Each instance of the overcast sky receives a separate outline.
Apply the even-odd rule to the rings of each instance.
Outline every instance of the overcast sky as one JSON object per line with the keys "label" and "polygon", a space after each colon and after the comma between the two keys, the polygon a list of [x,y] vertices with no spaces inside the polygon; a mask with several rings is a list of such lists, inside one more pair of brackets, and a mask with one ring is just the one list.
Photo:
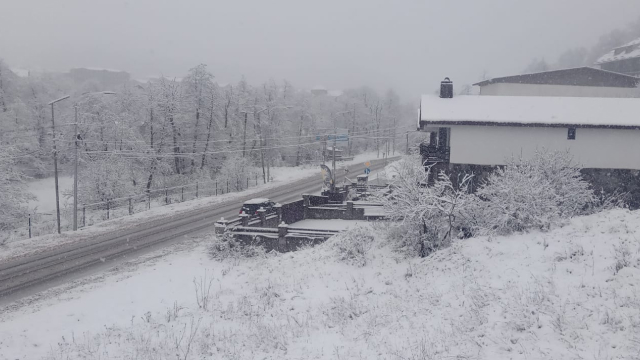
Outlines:
{"label": "overcast sky", "polygon": [[590,47],[601,34],[635,20],[640,14],[640,0],[277,0],[129,0],[3,0],[0,16],[0,57],[13,67],[62,71],[81,66],[111,68],[129,71],[137,78],[159,75],[182,77],[189,68],[204,62],[220,82],[235,82],[244,74],[250,83],[257,84],[271,78],[279,80],[285,78],[298,87],[311,87],[319,84],[331,89],[370,85],[378,89],[393,87],[406,99],[434,89],[443,76],[450,76],[456,85],[477,81],[485,70],[491,76],[518,73],[534,57],[544,57],[551,62],[566,48],[580,46]]}

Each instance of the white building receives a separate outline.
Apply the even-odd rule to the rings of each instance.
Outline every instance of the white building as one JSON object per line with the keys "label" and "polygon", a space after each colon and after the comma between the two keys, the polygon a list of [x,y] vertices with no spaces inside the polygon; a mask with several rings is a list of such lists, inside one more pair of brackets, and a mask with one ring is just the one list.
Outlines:
{"label": "white building", "polygon": [[600,67],[601,69],[636,76],[640,76],[640,38],[639,38],[616,48],[601,57],[596,61],[596,65]]}
{"label": "white building", "polygon": [[421,144],[421,153],[426,161],[432,163],[489,166],[504,165],[509,158],[530,157],[537,149],[568,150],[584,168],[599,169],[623,169],[640,170],[640,99],[619,98],[557,97],[529,96],[457,96],[447,98],[425,95],[421,101],[418,130],[431,132],[431,144]]}
{"label": "white building", "polygon": [[574,68],[557,70],[535,73],[501,77],[487,80],[473,84],[480,87],[479,95],[502,96],[549,96],[572,97],[617,97],[621,98],[634,97],[640,97],[640,91],[637,89],[640,79],[632,76],[590,67]]}

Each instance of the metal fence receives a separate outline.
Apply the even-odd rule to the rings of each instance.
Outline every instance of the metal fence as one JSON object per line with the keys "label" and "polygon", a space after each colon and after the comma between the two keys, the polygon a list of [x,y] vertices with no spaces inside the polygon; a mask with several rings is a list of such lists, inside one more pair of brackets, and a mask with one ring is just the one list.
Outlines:
{"label": "metal fence", "polygon": [[[243,191],[263,183],[263,178],[256,173],[246,177],[200,181],[194,183],[150,190],[140,194],[133,194],[129,196],[98,201],[92,201],[78,204],[78,227],[81,228],[97,224],[104,221],[131,215],[162,206],[183,202],[205,197],[219,196],[234,192]],[[55,232],[55,217],[50,214],[28,214],[24,228],[16,224],[16,236],[23,238],[42,235]],[[61,208],[61,229],[66,230],[72,230],[73,209],[69,207]]]}

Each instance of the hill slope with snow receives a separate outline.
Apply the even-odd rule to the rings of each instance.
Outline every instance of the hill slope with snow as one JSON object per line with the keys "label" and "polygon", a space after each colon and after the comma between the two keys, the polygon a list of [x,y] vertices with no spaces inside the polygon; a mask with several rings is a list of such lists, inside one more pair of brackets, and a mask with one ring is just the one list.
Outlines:
{"label": "hill slope with snow", "polygon": [[[640,211],[615,210],[572,220],[567,226],[545,233],[537,232],[506,237],[466,239],[423,259],[405,259],[395,254],[379,235],[367,254],[366,266],[358,267],[339,261],[337,239],[314,248],[258,259],[210,260],[201,245],[193,251],[169,255],[127,276],[109,278],[77,293],[65,292],[61,297],[0,316],[0,359],[7,358],[83,358],[195,359],[204,357],[238,359],[530,359],[640,359],[640,241]],[[201,285],[210,283],[210,291],[204,307]]]}

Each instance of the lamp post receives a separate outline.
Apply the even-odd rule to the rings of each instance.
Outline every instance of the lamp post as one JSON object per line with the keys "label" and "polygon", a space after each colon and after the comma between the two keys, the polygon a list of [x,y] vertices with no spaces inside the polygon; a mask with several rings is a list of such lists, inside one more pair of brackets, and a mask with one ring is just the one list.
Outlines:
{"label": "lamp post", "polygon": [[54,169],[55,183],[56,205],[57,227],[57,231],[59,235],[61,231],[60,228],[60,217],[59,194],[59,185],[58,174],[57,159],[56,136],[55,130],[54,109],[54,104],[58,102],[69,98],[71,96],[68,95],[52,101],[47,104],[51,106],[52,124],[53,146]]}
{"label": "lamp post", "polygon": [[[75,121],[74,125],[75,131],[75,149],[74,172],[74,192],[73,199],[74,197],[73,210],[73,230],[77,232],[77,213],[78,207],[77,203],[78,195],[77,197],[78,185],[78,151],[80,136],[79,138],[78,125],[78,103],[74,104],[75,112]],[[117,93],[110,91],[104,91],[102,92],[97,92],[92,93],[90,92],[84,93],[80,96],[91,94],[96,94],[113,95]]]}

